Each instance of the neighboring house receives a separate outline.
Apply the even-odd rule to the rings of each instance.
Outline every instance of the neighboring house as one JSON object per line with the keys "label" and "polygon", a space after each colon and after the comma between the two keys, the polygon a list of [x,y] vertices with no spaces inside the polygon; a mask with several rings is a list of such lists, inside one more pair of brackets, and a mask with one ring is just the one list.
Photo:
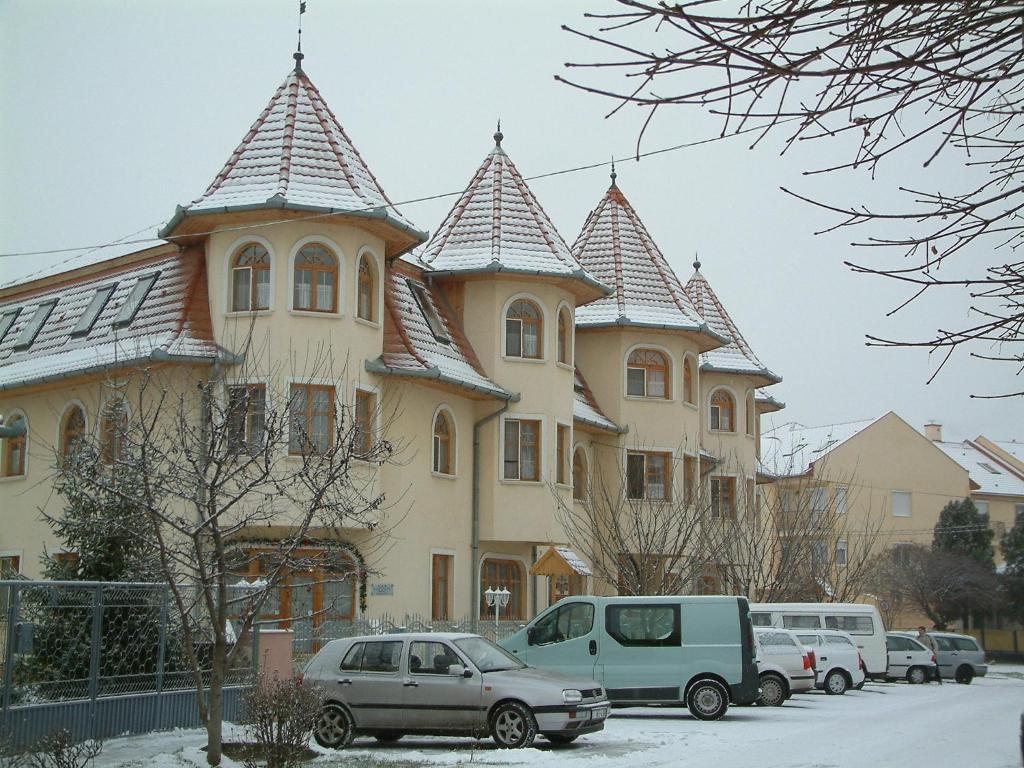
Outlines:
{"label": "neighboring house", "polygon": [[[159,235],[173,240],[139,252],[75,261],[71,267],[0,288],[0,404],[3,465],[0,480],[0,565],[38,577],[42,550],[62,551],[38,511],[60,509],[50,481],[56,457],[84,433],[98,434],[110,453],[117,452],[117,423],[132,416],[115,383],[137,368],[160,371],[184,390],[201,378],[220,380],[227,398],[242,390],[249,405],[238,439],[257,439],[262,429],[260,403],[277,391],[305,397],[304,427],[315,439],[317,419],[333,402],[351,408],[370,435],[386,402],[400,405],[390,430],[406,447],[400,466],[384,466],[372,482],[407,509],[375,563],[366,606],[368,615],[414,613],[440,619],[487,613],[480,596],[490,585],[511,590],[506,616],[522,620],[564,595],[612,587],[594,584],[589,565],[568,547],[555,513],[555,496],[577,504],[599,472],[627,483],[626,494],[656,503],[682,488],[712,493],[721,512],[734,515],[739,493],[764,478],[757,461],[760,415],[783,407],[763,389],[780,380],[757,359],[699,269],[684,287],[614,180],[569,248],[503,148],[501,132],[432,239],[397,211],[304,71],[298,63],[203,194],[177,211]],[[327,590],[310,584],[331,574],[294,574],[284,603],[319,612]],[[337,618],[350,618],[360,611],[352,579],[333,586]],[[318,349],[346,370],[305,371],[295,361],[310,357]],[[276,526],[238,536],[248,547],[287,532],[286,512]],[[360,548],[366,534],[344,530],[318,534]]]}

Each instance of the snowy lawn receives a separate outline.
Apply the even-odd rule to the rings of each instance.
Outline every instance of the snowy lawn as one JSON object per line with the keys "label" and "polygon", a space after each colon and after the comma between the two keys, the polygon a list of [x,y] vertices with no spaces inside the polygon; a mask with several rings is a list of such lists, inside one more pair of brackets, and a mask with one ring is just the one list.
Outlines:
{"label": "snowy lawn", "polygon": [[[968,687],[953,683],[920,685],[868,683],[863,690],[838,697],[815,693],[794,696],[781,708],[732,708],[721,722],[701,722],[690,717],[685,710],[646,708],[616,710],[603,732],[584,737],[568,747],[553,748],[541,737],[530,750],[508,751],[494,749],[491,742],[457,738],[407,737],[397,745],[379,746],[371,739],[360,738],[344,753],[321,752],[310,768],[393,768],[491,765],[551,768],[605,768],[641,765],[645,768],[682,765],[747,768],[758,765],[774,768],[881,768],[885,766],[969,766],[973,768],[1020,768],[1021,762],[1018,737],[1019,719],[1024,702],[1024,666],[998,665],[990,678],[980,678]],[[95,768],[199,768],[205,765],[202,731],[182,731],[110,740]],[[226,739],[240,738],[239,730],[229,728]],[[224,768],[239,768],[239,764],[225,758]]]}

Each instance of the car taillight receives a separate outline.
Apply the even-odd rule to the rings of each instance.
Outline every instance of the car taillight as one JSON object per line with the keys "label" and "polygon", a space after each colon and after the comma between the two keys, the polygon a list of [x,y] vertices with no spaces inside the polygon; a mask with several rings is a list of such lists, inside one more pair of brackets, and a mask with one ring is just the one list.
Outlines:
{"label": "car taillight", "polygon": [[931,662],[932,664],[936,664],[937,662],[936,656],[933,654],[931,657]]}
{"label": "car taillight", "polygon": [[808,655],[809,655],[810,660],[812,668],[816,667],[816,651],[810,650]]}
{"label": "car taillight", "polygon": [[810,654],[804,654],[803,659],[803,666],[804,670],[810,670],[813,666],[811,662]]}

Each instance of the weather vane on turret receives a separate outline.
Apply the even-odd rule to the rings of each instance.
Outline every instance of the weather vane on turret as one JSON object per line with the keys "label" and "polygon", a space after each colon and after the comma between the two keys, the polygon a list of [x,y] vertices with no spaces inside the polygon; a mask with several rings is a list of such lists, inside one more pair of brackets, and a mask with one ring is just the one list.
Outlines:
{"label": "weather vane on turret", "polygon": [[292,55],[296,63],[295,68],[300,71],[302,68],[301,63],[304,57],[301,46],[302,24],[302,16],[306,10],[306,4],[305,0],[300,0],[299,5],[298,34],[298,38],[297,51]]}
{"label": "weather vane on turret", "polygon": [[611,181],[611,186],[616,188],[617,184],[616,182],[617,176],[615,166],[615,160],[613,155],[611,162],[611,171],[610,175]]}

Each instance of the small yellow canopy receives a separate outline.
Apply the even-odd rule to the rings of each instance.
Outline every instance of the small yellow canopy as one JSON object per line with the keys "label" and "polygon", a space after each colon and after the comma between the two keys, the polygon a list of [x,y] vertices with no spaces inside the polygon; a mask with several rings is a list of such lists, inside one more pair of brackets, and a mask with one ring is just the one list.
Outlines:
{"label": "small yellow canopy", "polygon": [[529,573],[534,576],[591,575],[591,571],[584,561],[569,548],[552,546],[540,557]]}

